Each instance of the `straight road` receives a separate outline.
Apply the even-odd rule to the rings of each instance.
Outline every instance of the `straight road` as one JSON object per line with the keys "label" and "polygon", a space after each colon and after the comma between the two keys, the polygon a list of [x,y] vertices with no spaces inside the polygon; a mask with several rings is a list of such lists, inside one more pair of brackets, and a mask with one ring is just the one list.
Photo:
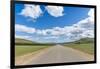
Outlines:
{"label": "straight road", "polygon": [[44,50],[45,51],[41,54],[38,54],[38,56],[35,56],[31,59],[33,60],[27,64],[34,64],[32,65],[37,64],[44,64],[53,63],[57,63],[70,62],[75,62],[88,61],[93,61],[93,56],[91,57],[85,53],[75,50],[71,48],[62,46],[61,45],[58,45],[50,47],[48,49]]}

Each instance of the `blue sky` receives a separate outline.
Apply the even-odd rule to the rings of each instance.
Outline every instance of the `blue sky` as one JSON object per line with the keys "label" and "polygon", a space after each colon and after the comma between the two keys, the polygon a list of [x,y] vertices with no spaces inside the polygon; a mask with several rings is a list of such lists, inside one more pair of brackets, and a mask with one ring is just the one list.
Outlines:
{"label": "blue sky", "polygon": [[[38,42],[54,42],[58,43],[61,42],[59,43],[66,42],[71,42],[69,41],[80,39],[80,37],[82,38],[89,37],[93,37],[93,25],[94,27],[93,15],[94,9],[88,8],[71,7],[55,6],[36,5],[32,4],[33,5],[25,4],[26,5],[22,4],[16,4],[15,7],[15,30],[16,38],[23,38]],[[85,30],[89,30],[87,32],[83,33]],[[86,27],[87,26],[89,27]],[[76,37],[78,38],[75,38]]]}

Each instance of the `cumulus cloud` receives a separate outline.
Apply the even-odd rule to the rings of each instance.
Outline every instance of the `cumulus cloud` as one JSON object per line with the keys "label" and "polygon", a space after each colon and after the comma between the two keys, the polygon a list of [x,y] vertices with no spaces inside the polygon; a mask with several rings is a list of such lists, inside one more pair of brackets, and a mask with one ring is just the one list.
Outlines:
{"label": "cumulus cloud", "polygon": [[62,6],[47,6],[45,7],[47,11],[51,16],[58,17],[63,16],[64,15],[63,11],[64,13],[64,10]]}
{"label": "cumulus cloud", "polygon": [[94,9],[90,9],[89,13],[88,11],[88,16],[93,17],[94,17]]}
{"label": "cumulus cloud", "polygon": [[89,37],[93,38],[94,36],[94,9],[90,9],[87,15],[88,15],[88,17],[82,20],[81,20],[77,23],[73,25],[74,27],[79,28],[79,30],[83,31],[83,33],[81,33],[81,37],[87,37],[91,38]]}
{"label": "cumulus cloud", "polygon": [[48,29],[44,29],[40,30],[42,29],[37,29],[29,27],[22,25],[16,24],[15,27],[16,31],[24,32],[29,33],[34,33],[38,35],[47,36],[42,38],[47,39],[55,39],[59,38],[57,37],[62,38],[63,35],[65,37],[62,39],[67,39],[71,41],[72,39],[72,41],[75,40],[82,38],[87,38],[85,37],[92,38],[94,37],[94,9],[90,9],[90,10],[87,15],[89,16],[84,19],[77,22],[77,23],[70,26],[59,27],[55,27]]}
{"label": "cumulus cloud", "polygon": [[[31,5],[25,4],[24,6],[24,10],[23,8],[19,14],[20,15],[27,17],[31,18],[28,20],[33,20],[34,21],[38,18],[43,15],[43,12],[39,5]],[[63,11],[64,11],[63,7],[59,6],[46,6],[45,8],[50,15],[55,17],[59,17],[64,15]]]}
{"label": "cumulus cloud", "polygon": [[57,36],[48,36],[44,37],[44,39],[56,39],[60,37]]}
{"label": "cumulus cloud", "polygon": [[15,27],[15,31],[23,32],[27,33],[31,33],[31,34],[36,32],[36,29],[34,28],[29,27],[24,25],[16,24]]}
{"label": "cumulus cloud", "polygon": [[35,20],[40,17],[43,13],[39,5],[31,5],[25,4],[24,6],[24,10],[23,8],[22,11],[21,10],[20,15],[24,15],[22,16],[33,18],[31,19]]}
{"label": "cumulus cloud", "polygon": [[75,26],[66,26],[62,28],[60,27],[56,27],[49,29],[39,30],[38,29],[37,34],[44,35],[50,35],[57,36],[62,35],[66,35],[70,33],[74,33],[74,31],[78,32],[76,33],[81,32],[82,28],[81,30],[78,28],[73,27]]}
{"label": "cumulus cloud", "polygon": [[[55,31],[55,28],[57,27],[55,27],[50,29],[46,29],[40,30],[38,29],[36,33],[42,35],[59,35],[60,34],[59,31],[61,31],[56,29]],[[60,28],[59,26],[58,28]]]}
{"label": "cumulus cloud", "polygon": [[15,39],[16,38],[28,39],[31,37],[29,36],[19,35],[15,35]]}
{"label": "cumulus cloud", "polygon": [[82,33],[81,36],[83,38],[87,38],[85,37],[92,38],[94,37],[94,31],[92,30],[84,30],[86,31]]}
{"label": "cumulus cloud", "polygon": [[[82,20],[81,20],[75,24],[74,24],[70,26],[66,26],[62,28],[60,27],[55,27],[50,29],[38,30],[38,34],[43,35],[51,35],[56,36],[65,35],[70,37],[79,37],[80,35],[80,38],[86,37],[90,37],[93,38],[94,37],[93,33],[94,35],[94,20],[93,16],[94,18],[94,9],[90,9],[90,10],[87,15],[88,15],[88,17]],[[93,19],[93,20],[90,19],[93,18]],[[75,36],[75,35],[76,35],[77,36]]]}
{"label": "cumulus cloud", "polygon": [[93,23],[94,23],[94,9],[91,9],[88,14],[90,22]]}

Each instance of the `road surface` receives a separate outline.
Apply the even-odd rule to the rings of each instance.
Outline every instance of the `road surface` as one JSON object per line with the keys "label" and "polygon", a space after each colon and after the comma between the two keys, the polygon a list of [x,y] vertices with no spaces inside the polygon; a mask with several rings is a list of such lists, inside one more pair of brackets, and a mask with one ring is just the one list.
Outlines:
{"label": "road surface", "polygon": [[31,63],[32,65],[37,64],[42,64],[55,63],[71,62],[75,62],[88,61],[93,61],[93,55],[92,58],[86,54],[82,52],[75,50],[71,48],[62,46],[61,45],[58,45],[50,47],[42,52],[42,55],[41,53],[37,55],[32,58],[31,57],[31,62],[27,63],[30,65]]}

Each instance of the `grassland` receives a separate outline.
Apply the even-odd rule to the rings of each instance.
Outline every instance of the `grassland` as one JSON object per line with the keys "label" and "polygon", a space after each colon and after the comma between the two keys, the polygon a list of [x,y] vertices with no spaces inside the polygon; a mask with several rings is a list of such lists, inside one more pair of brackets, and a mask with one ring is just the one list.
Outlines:
{"label": "grassland", "polygon": [[39,43],[28,40],[19,38],[16,38],[15,41],[15,57],[25,55],[29,53],[30,53],[43,49],[51,46],[52,45],[54,44],[48,44],[44,43],[46,44],[42,43]]}
{"label": "grassland", "polygon": [[[33,52],[37,51],[38,50],[46,48],[52,46],[56,45],[55,44],[49,43],[40,43],[29,41],[31,40],[19,39],[17,38],[15,41],[15,45],[16,43],[15,48],[15,56],[19,56]],[[94,52],[94,39],[86,38],[82,39],[81,39],[77,41],[66,43],[61,44],[61,45],[73,48],[87,53],[90,54],[92,54],[93,56]]]}
{"label": "grassland", "polygon": [[66,44],[63,46],[71,47],[71,48],[79,50],[92,55],[94,54],[94,43],[84,43],[82,44]]}
{"label": "grassland", "polygon": [[16,45],[15,48],[15,57],[19,56],[30,53],[34,52],[38,50],[43,49],[48,47],[50,46],[38,46],[40,45],[36,46],[32,45],[34,46],[30,45],[32,46],[27,45],[23,46],[25,45]]}

